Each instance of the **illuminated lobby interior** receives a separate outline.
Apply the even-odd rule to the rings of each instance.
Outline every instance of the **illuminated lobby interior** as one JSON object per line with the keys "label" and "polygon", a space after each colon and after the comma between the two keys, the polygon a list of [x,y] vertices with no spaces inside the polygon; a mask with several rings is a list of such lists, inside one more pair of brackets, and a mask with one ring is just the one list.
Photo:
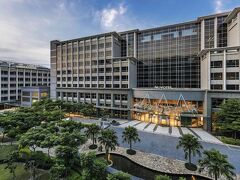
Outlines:
{"label": "illuminated lobby interior", "polygon": [[203,125],[203,102],[199,101],[186,101],[182,95],[180,95],[178,100],[169,100],[163,95],[160,99],[140,98],[134,98],[133,107],[131,110],[133,119],[150,123],[153,123],[158,124],[164,126],[177,126],[198,127],[202,127]]}

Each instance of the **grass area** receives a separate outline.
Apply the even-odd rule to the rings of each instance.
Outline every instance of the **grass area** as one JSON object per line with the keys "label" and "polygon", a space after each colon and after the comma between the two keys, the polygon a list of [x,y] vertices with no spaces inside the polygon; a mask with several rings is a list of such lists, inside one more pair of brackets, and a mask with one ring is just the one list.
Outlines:
{"label": "grass area", "polygon": [[[17,163],[17,167],[15,173],[16,173],[16,177],[18,177],[15,179],[22,180],[28,180],[30,176],[29,172],[28,172],[24,169],[24,165],[21,163]],[[11,173],[10,173],[8,169],[5,169],[6,165],[7,164],[0,164],[0,171],[1,177],[0,179],[3,180],[12,180],[12,176],[13,177]]]}
{"label": "grass area", "polygon": [[219,136],[220,140],[225,143],[227,144],[236,145],[240,146],[240,139],[236,139],[236,140],[233,138],[223,136]]}
{"label": "grass area", "polygon": [[17,148],[17,145],[0,145],[0,160],[8,159],[9,155],[12,151],[17,150],[18,146]]}
{"label": "grass area", "polygon": [[[17,167],[15,171],[16,177],[17,180],[28,180],[30,177],[30,173],[24,169],[24,164],[22,163],[17,163]],[[6,165],[7,164],[0,164],[0,179],[3,180],[12,180],[13,177],[9,170],[10,169],[5,169]],[[39,170],[38,168],[37,172],[36,177],[37,175],[37,180],[45,180],[50,179],[50,176],[49,172],[44,170]],[[40,174],[42,175],[39,175]]]}

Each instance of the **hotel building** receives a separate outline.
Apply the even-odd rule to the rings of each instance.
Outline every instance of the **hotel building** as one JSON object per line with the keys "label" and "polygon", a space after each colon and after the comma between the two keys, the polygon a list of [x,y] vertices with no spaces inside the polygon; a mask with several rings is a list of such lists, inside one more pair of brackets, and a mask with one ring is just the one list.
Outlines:
{"label": "hotel building", "polygon": [[[21,99],[22,88],[27,87],[37,87],[41,86],[48,87],[50,86],[50,69],[45,67],[35,65],[19,63],[12,62],[6,61],[1,61],[0,59],[0,106],[6,104],[13,104],[20,105]],[[26,101],[29,99],[23,99]]]}
{"label": "hotel building", "polygon": [[171,126],[179,126],[202,127],[211,132],[211,125],[216,119],[215,113],[219,110],[219,106],[225,99],[232,98],[240,98],[240,94],[239,87],[240,83],[239,76],[240,69],[239,65],[240,55],[240,8],[236,8],[230,12],[199,17],[195,20],[187,22],[155,28],[142,30],[136,29],[123,32],[112,32],[63,41],[55,40],[51,42],[51,98],[84,103],[93,103],[98,109],[102,108],[107,109],[112,117],[121,118],[136,119],[142,121]]}

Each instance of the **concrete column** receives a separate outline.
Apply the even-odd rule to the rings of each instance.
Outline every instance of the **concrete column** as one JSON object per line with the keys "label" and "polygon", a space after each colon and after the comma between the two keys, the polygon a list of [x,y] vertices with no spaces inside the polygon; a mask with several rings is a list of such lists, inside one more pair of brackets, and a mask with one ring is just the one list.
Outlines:
{"label": "concrete column", "polygon": [[133,105],[132,106],[133,102],[133,98],[132,100],[133,96],[133,93],[132,95],[133,91],[131,90],[129,90],[128,95],[128,110],[129,108],[128,115],[128,119],[131,120],[132,119],[132,115],[131,108]]}
{"label": "concrete column", "polygon": [[224,50],[224,54],[223,65],[223,90],[226,90],[226,50]]}
{"label": "concrete column", "polygon": [[205,22],[203,19],[201,22],[201,50],[205,48],[205,30],[204,26]]}
{"label": "concrete column", "polygon": [[208,90],[211,89],[211,53],[209,50],[208,55],[208,59],[207,57],[208,63],[207,61],[208,66],[207,64],[208,75],[207,77],[208,79],[207,78],[208,83],[207,87],[208,86],[207,88]]}
{"label": "concrete column", "polygon": [[134,57],[137,58],[137,32],[134,32]]}
{"label": "concrete column", "polygon": [[208,91],[205,91],[204,102],[203,100],[203,105],[204,113],[203,111],[204,118],[203,122],[204,121],[203,129],[204,129],[209,132],[211,132],[212,127],[211,114],[211,107],[212,101],[211,103],[211,98],[208,93]]}
{"label": "concrete column", "polygon": [[217,46],[217,17],[215,17],[214,22],[214,48],[217,48],[218,44]]}

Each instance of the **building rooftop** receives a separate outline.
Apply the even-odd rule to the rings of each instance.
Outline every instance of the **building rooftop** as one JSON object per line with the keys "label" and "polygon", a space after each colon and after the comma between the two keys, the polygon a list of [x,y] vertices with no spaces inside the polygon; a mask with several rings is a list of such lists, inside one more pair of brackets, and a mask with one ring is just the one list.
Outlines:
{"label": "building rooftop", "polygon": [[0,67],[12,67],[17,68],[30,69],[45,70],[51,70],[48,68],[43,66],[37,65],[32,64],[20,63],[15,62],[7,61],[0,60]]}

